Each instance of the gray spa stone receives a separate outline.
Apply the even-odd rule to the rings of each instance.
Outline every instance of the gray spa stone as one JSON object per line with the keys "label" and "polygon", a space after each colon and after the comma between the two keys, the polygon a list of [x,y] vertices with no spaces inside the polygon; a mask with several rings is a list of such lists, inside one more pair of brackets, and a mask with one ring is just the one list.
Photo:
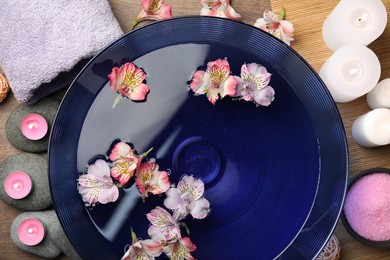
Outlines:
{"label": "gray spa stone", "polygon": [[80,256],[76,252],[66,236],[62,228],[58,218],[54,210],[45,210],[47,211],[33,212],[26,212],[19,215],[14,221],[11,226],[11,236],[15,244],[20,248],[26,251],[43,257],[48,257],[36,254],[35,249],[25,245],[20,242],[17,236],[17,228],[20,222],[27,218],[35,218],[39,220],[44,224],[46,232],[46,236],[44,240],[45,244],[40,244],[36,246],[45,247],[43,248],[46,252],[50,252],[55,257],[55,248],[67,255],[70,259],[75,260],[81,260]]}
{"label": "gray spa stone", "polygon": [[[61,251],[55,244],[51,237],[50,231],[50,227],[53,223],[51,219],[45,216],[45,211],[41,212],[26,212],[19,215],[14,219],[11,225],[10,232],[11,238],[15,245],[22,250],[36,255],[45,258],[50,258],[50,259],[58,257],[61,253]],[[34,246],[28,246],[22,243],[19,238],[17,234],[18,227],[22,221],[29,218],[35,218],[42,222],[45,228],[45,233],[46,235],[42,242]]]}
{"label": "gray spa stone", "polygon": [[[60,101],[50,97],[47,97],[32,105],[22,103],[15,108],[11,113],[6,123],[6,131],[7,137],[11,144],[17,148],[23,151],[36,153],[41,152],[47,151],[48,147],[49,138],[50,134],[49,133],[52,126],[58,108],[60,104]],[[44,117],[48,123],[49,130],[45,137],[41,139],[36,141],[27,139],[22,133],[20,129],[20,125],[21,121],[26,115],[31,113],[37,113]]]}
{"label": "gray spa stone", "polygon": [[52,205],[48,177],[48,169],[47,160],[41,156],[29,153],[23,153],[16,155],[10,156],[0,163],[0,183],[4,183],[7,176],[15,171],[23,171],[29,175],[33,184],[31,193],[27,197],[20,199],[14,199],[8,196],[5,190],[4,185],[0,185],[0,199],[9,204],[23,210],[34,211],[45,209]]}

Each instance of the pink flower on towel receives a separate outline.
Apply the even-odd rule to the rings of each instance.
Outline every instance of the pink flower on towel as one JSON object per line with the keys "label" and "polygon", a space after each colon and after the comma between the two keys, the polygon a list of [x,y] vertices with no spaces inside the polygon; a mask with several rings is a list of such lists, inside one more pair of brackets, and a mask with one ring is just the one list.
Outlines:
{"label": "pink flower on towel", "polygon": [[117,201],[119,195],[119,191],[113,182],[110,176],[110,170],[109,166],[107,162],[103,160],[97,160],[94,164],[90,165],[87,170],[87,174],[79,176],[77,188],[86,206],[93,206],[97,203],[105,204],[111,202]]}
{"label": "pink flower on towel", "polygon": [[149,87],[143,83],[146,77],[145,72],[141,69],[137,68],[133,63],[126,63],[120,68],[114,67],[108,77],[110,82],[110,88],[118,92],[118,96],[114,102],[113,107],[115,107],[122,97],[125,97],[135,101],[140,101],[145,100],[146,96],[149,91]]}
{"label": "pink flower on towel", "polygon": [[208,62],[206,71],[197,71],[193,74],[193,78],[190,84],[191,90],[197,95],[206,94],[210,102],[214,105],[220,95],[222,98],[226,96],[234,96],[236,92],[236,86],[237,82],[234,76],[230,75],[230,65],[226,59],[219,59],[214,61]]}
{"label": "pink flower on towel", "polygon": [[118,142],[120,143],[115,144],[109,156],[110,160],[113,162],[113,166],[110,171],[113,178],[119,181],[121,185],[125,185],[134,174],[136,169],[140,163],[141,159],[139,155],[135,154],[135,151],[127,143],[123,142]]}
{"label": "pink flower on towel", "polygon": [[137,186],[140,193],[143,198],[148,197],[148,193],[151,193],[155,195],[161,194],[167,191],[171,187],[171,183],[169,179],[168,172],[164,171],[159,171],[159,167],[155,161],[151,159],[150,161],[144,162],[140,164],[136,171],[136,179],[135,181]]}
{"label": "pink flower on towel", "polygon": [[137,17],[133,22],[132,24],[132,28],[134,28],[139,22],[147,20],[159,20],[169,18],[173,17],[172,16],[172,8],[169,4],[164,4],[164,0],[142,0],[142,9],[140,13]]}
{"label": "pink flower on towel", "polygon": [[195,219],[201,219],[205,218],[208,214],[210,210],[210,204],[208,200],[203,197],[204,191],[204,183],[200,180],[188,175],[184,175],[178,183],[177,188],[173,188],[169,189],[166,193],[166,198],[164,204],[167,208],[173,210],[173,215],[175,219],[180,220],[184,219],[190,213]]}
{"label": "pink flower on towel", "polygon": [[139,240],[134,232],[132,228],[131,227],[132,240],[132,244],[122,258],[122,260],[134,260],[139,259],[152,260],[156,257],[160,256],[163,251],[162,246],[159,242],[154,241],[150,239],[144,240]]}
{"label": "pink flower on towel", "polygon": [[274,99],[275,92],[272,87],[268,86],[271,76],[268,72],[266,68],[260,65],[255,63],[249,64],[243,64],[241,68],[241,77],[234,76],[237,81],[236,95],[235,96],[247,101],[254,101],[257,105],[268,106]]}
{"label": "pink flower on towel", "polygon": [[263,18],[261,18],[257,19],[255,24],[253,25],[271,34],[285,42],[286,44],[290,45],[290,42],[294,40],[294,28],[291,22],[284,20],[285,13],[283,8],[283,10],[281,14],[281,18],[279,18],[276,14],[269,10],[264,11]]}
{"label": "pink flower on towel", "polygon": [[230,0],[201,0],[201,3],[203,7],[200,14],[206,16],[213,16],[231,19],[234,20],[239,20],[241,19],[241,15],[235,11],[231,5],[230,4]]}

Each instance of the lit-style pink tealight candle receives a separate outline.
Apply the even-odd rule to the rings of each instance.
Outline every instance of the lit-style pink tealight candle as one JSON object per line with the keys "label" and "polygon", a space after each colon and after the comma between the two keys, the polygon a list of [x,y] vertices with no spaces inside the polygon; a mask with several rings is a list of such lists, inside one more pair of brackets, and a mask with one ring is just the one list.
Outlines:
{"label": "lit-style pink tealight candle", "polygon": [[38,244],[44,239],[45,235],[45,229],[43,225],[38,219],[33,218],[29,218],[27,219],[22,221],[19,226],[17,231],[20,241],[26,245],[31,246],[37,245]]}
{"label": "lit-style pink tealight candle", "polygon": [[24,198],[31,192],[32,188],[32,181],[28,174],[24,172],[20,171],[15,171],[8,175],[5,180],[4,185],[5,190],[8,196],[14,199],[20,199]]}
{"label": "lit-style pink tealight candle", "polygon": [[40,115],[35,113],[33,113],[26,115],[22,120],[20,126],[23,135],[27,138],[31,140],[39,140],[41,139],[47,134],[48,130],[48,126],[47,122],[44,117]]}

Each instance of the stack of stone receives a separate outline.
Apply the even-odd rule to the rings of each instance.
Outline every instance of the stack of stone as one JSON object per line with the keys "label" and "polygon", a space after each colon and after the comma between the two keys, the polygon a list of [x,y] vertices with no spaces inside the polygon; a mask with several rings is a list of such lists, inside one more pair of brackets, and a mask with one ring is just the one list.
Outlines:
{"label": "stack of stone", "polygon": [[[53,123],[60,101],[53,98],[48,97],[33,105],[21,104],[12,111],[6,123],[6,134],[11,144],[23,152],[17,155],[10,156],[0,163],[0,182],[4,184],[8,175],[16,171],[21,171],[27,173],[33,183],[31,192],[25,197],[21,199],[14,199],[9,196],[6,191],[4,185],[0,185],[0,199],[9,204],[15,207],[25,211],[14,219],[10,229],[10,234],[13,241],[17,247],[27,252],[46,258],[57,258],[62,252],[72,259],[81,259],[67,238],[62,228],[58,218],[52,206],[48,177],[48,166],[47,159],[35,153],[47,152],[48,147],[49,133],[43,138],[39,140],[30,140],[23,135],[20,129],[20,124],[23,118],[28,114],[33,113],[37,113],[41,115],[46,119],[50,130]],[[29,246],[20,241],[17,232],[20,224],[24,219],[35,218],[44,224],[46,235],[41,243],[33,246]]]}

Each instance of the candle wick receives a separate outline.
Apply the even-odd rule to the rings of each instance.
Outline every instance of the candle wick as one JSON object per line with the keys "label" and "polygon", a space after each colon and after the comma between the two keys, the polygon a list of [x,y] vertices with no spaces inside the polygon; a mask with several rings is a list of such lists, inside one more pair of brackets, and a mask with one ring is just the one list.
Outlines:
{"label": "candle wick", "polygon": [[30,129],[34,129],[38,128],[38,124],[35,122],[28,124],[27,128],[28,126],[28,129],[32,130]]}
{"label": "candle wick", "polygon": [[358,22],[366,22],[368,17],[368,15],[369,14],[365,13],[358,18]]}

